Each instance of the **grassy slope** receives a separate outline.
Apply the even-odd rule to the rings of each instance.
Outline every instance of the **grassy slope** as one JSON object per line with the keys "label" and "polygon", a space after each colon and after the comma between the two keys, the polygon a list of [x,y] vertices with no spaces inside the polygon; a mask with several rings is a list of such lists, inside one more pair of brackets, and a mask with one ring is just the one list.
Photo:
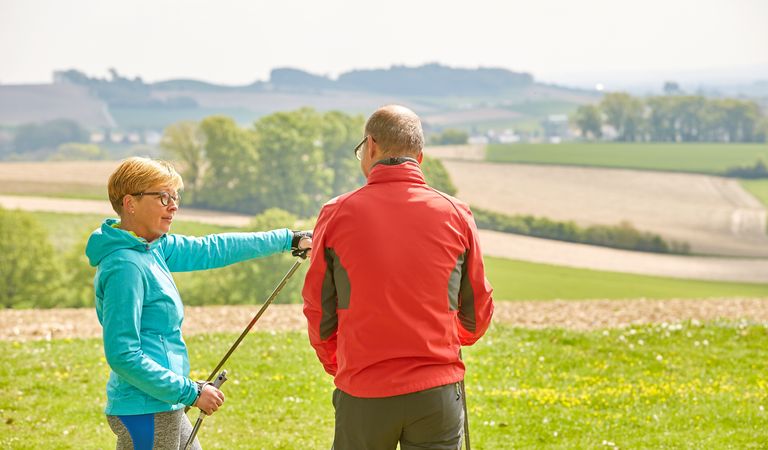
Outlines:
{"label": "grassy slope", "polygon": [[760,156],[768,160],[768,147],[764,144],[705,144],[621,143],[565,143],[561,144],[535,144],[489,145],[487,151],[487,160],[495,162],[503,162],[553,164],[624,168],[650,170],[690,172],[717,174],[723,173],[729,167],[741,165],[752,165]]}
{"label": "grassy slope", "polygon": [[768,208],[768,179],[761,179],[757,180],[741,180],[741,183],[744,188],[755,196],[759,200]]}
{"label": "grassy slope", "polygon": [[[105,217],[95,214],[70,214],[47,212],[30,212],[34,217],[47,229],[54,247],[59,250],[66,250],[80,242],[92,231],[100,226]],[[172,228],[172,233],[200,236],[212,233],[235,231],[242,231],[242,229],[231,227],[226,227],[195,222],[174,221]],[[111,217],[117,217],[116,213]]]}
{"label": "grassy slope", "polygon": [[[469,371],[466,382],[473,444],[478,448],[600,448],[612,443],[621,448],[758,448],[768,441],[768,385],[762,375],[768,368],[762,350],[768,346],[768,332],[764,326],[714,322],[706,325],[644,326],[627,329],[586,332],[517,329],[495,325],[479,343],[464,351]],[[230,380],[223,387],[228,399],[222,410],[204,422],[200,437],[204,448],[258,448],[271,449],[328,448],[332,434],[331,380],[316,360],[303,333],[271,333],[253,332],[227,365]],[[19,449],[52,448],[100,449],[114,447],[114,439],[103,417],[104,387],[108,372],[99,340],[56,340],[49,342],[18,343],[0,342],[0,349],[10,363],[0,366],[0,447]],[[193,377],[202,379],[235,338],[235,334],[189,337]]]}
{"label": "grassy slope", "polygon": [[[712,282],[647,276],[573,268],[497,258],[485,257],[487,275],[495,290],[495,298],[521,300],[579,299],[658,298],[697,298],[734,296],[763,297],[768,296],[768,284]],[[65,214],[38,212],[32,214],[48,229],[55,247],[60,251],[66,251],[84,240],[88,233],[99,226],[103,218],[97,215],[81,214]],[[175,222],[172,229],[174,233],[193,235],[232,231],[239,231],[239,229],[189,222]]]}
{"label": "grassy slope", "polygon": [[574,268],[489,257],[485,258],[487,276],[494,287],[494,297],[498,299],[525,299],[530,300],[650,298],[656,299],[677,298],[696,298],[741,296],[748,297],[768,297],[768,284],[715,282],[648,276]]}

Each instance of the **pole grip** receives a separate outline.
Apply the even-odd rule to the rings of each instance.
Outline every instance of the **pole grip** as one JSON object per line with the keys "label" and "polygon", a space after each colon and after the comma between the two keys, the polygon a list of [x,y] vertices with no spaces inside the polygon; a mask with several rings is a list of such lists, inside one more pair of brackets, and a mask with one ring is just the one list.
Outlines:
{"label": "pole grip", "polygon": [[[207,415],[202,411],[201,411],[199,416],[187,441],[184,447],[184,450],[189,450],[191,447],[204,419]],[[211,384],[218,389],[220,388],[227,379],[226,375],[228,371],[223,370],[215,379]]]}

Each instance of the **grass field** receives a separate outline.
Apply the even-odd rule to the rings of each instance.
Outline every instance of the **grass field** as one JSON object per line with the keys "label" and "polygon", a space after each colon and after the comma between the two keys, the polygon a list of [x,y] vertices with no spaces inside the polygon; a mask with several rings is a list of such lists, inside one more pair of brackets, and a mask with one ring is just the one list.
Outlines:
{"label": "grass field", "polygon": [[498,299],[530,300],[579,299],[608,299],[649,298],[653,299],[727,297],[741,296],[746,297],[768,297],[768,285],[764,284],[701,281],[649,276],[574,268],[496,258],[484,257],[487,277],[494,287],[494,297]]}
{"label": "grass field", "polygon": [[742,180],[741,183],[744,188],[752,194],[759,200],[768,208],[768,179],[761,179],[757,180]]}
{"label": "grass field", "polygon": [[487,160],[493,162],[571,165],[701,173],[710,174],[722,174],[730,167],[744,165],[753,165],[759,158],[768,159],[768,144],[710,144],[706,143],[676,144],[654,143],[564,143],[562,144],[514,144],[508,145],[494,144],[487,146]]}
{"label": "grass field", "polygon": [[[667,298],[696,298],[740,296],[749,297],[768,297],[768,284],[712,282],[648,276],[574,268],[510,260],[501,258],[485,257],[487,276],[494,286],[495,298],[514,300],[586,299]],[[54,247],[60,251],[67,251],[84,240],[88,233],[99,226],[104,217],[90,214],[68,214],[36,212],[31,214],[48,230]],[[172,231],[179,234],[196,235],[233,231],[241,231],[241,229],[189,222],[174,222]]]}
{"label": "grass field", "polygon": [[[764,325],[720,322],[651,325],[624,329],[578,332],[551,329],[534,331],[494,325],[484,339],[464,351],[468,369],[466,382],[473,446],[479,449],[548,448],[764,448],[768,441],[768,384],[762,375],[768,370],[768,361],[762,356],[768,343],[768,331]],[[204,422],[200,436],[203,448],[252,449],[328,449],[332,435],[331,381],[315,358],[303,333],[278,333],[252,332],[227,365],[230,380],[223,387],[227,400],[223,408]],[[101,449],[114,447],[114,438],[103,417],[104,387],[108,372],[99,340],[55,340],[23,343],[0,342],[0,348],[9,363],[0,366],[0,447],[12,449],[64,448]],[[194,378],[203,378],[237,335],[197,335],[188,339]]]}
{"label": "grass field", "polygon": [[[105,218],[101,215],[91,214],[70,214],[47,212],[30,212],[30,214],[48,230],[51,241],[55,248],[60,251],[65,251],[84,240],[89,233],[99,227]],[[237,228],[206,224],[195,222],[174,221],[172,233],[200,236],[208,234],[243,230]]]}

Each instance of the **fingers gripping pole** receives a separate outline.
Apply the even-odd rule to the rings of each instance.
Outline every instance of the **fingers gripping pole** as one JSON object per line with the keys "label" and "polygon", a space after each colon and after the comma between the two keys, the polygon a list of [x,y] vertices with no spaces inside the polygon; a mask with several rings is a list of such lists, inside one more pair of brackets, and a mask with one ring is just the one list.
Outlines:
{"label": "fingers gripping pole", "polygon": [[[203,421],[207,414],[201,411],[200,415],[197,420],[189,437],[184,447],[184,450],[188,450],[192,448],[191,447]],[[218,389],[219,389],[226,380],[227,382],[227,376],[226,378],[227,371],[223,370],[218,376],[212,384]]]}

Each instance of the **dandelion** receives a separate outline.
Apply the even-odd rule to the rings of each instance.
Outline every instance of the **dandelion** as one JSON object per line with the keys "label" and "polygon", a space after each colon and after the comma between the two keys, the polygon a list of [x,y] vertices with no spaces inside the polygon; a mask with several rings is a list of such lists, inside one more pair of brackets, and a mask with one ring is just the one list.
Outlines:
{"label": "dandelion", "polygon": [[709,344],[708,339],[707,341],[706,339],[702,341],[702,343],[704,346],[708,346]]}
{"label": "dandelion", "polygon": [[759,409],[761,412],[764,412],[764,407],[765,406],[761,405],[760,404]]}
{"label": "dandelion", "polygon": [[639,345],[642,346],[644,345],[644,341],[643,339],[639,339],[638,342]]}
{"label": "dandelion", "polygon": [[554,437],[558,437],[558,432],[556,431],[554,431],[553,434]]}
{"label": "dandelion", "polygon": [[662,361],[663,359],[662,355],[657,355],[656,358],[657,361]]}

